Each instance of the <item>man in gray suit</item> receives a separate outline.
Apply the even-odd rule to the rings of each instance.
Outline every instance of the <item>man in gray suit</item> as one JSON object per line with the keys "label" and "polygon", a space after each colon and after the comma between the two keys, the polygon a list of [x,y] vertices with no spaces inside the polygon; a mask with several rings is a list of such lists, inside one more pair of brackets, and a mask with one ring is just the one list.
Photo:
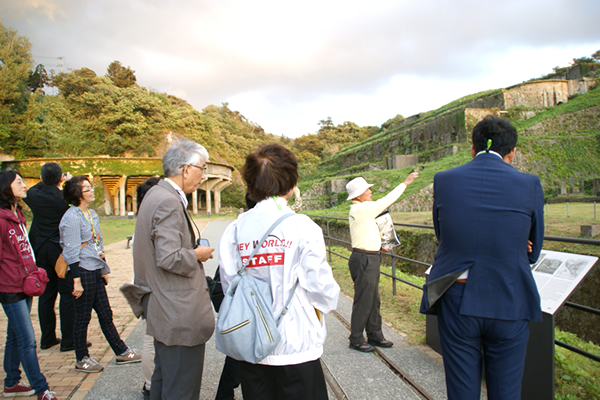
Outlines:
{"label": "man in gray suit", "polygon": [[155,338],[155,368],[152,378],[150,399],[198,399],[201,386],[205,346],[215,328],[214,318],[202,263],[212,257],[213,247],[196,246],[195,225],[187,212],[187,194],[194,192],[205,178],[206,164],[209,157],[205,148],[194,142],[185,140],[173,144],[167,151],[162,161],[165,178],[147,192],[138,213],[133,246],[135,285],[148,290],[149,294],[143,297],[143,307],[147,322],[147,333]]}

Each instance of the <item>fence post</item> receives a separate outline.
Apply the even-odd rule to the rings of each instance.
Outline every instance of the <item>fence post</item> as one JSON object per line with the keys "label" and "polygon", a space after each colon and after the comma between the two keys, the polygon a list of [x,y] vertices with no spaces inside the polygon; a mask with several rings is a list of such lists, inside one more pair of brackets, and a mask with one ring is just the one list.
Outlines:
{"label": "fence post", "polygon": [[594,221],[596,218],[596,203],[594,200]]}
{"label": "fence post", "polygon": [[331,250],[331,238],[329,224],[329,217],[327,217],[327,229],[328,245],[328,249],[329,263],[333,262],[332,261]]}
{"label": "fence post", "polygon": [[392,273],[393,279],[392,277],[393,291],[393,295],[396,295],[397,287],[396,279],[395,278],[396,276],[395,271],[396,273],[395,263],[394,250],[393,247],[390,251],[392,267]]}

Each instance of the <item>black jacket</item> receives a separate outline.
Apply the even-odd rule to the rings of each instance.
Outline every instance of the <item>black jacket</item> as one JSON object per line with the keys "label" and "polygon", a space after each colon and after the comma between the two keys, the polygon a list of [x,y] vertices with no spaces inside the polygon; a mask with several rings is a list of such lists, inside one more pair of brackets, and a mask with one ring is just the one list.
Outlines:
{"label": "black jacket", "polygon": [[29,233],[29,237],[34,251],[38,251],[41,246],[48,240],[58,244],[60,239],[58,227],[63,215],[70,206],[62,199],[62,191],[55,186],[46,186],[42,181],[27,190],[27,197],[23,200],[33,212],[33,219]]}

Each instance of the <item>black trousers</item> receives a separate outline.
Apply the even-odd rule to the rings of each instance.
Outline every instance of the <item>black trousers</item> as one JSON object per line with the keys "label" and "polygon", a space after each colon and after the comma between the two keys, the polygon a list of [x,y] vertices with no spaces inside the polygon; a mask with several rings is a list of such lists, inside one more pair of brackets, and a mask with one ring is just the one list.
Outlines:
{"label": "black trousers", "polygon": [[224,365],[220,379],[215,400],[234,400],[234,389],[240,385],[239,370],[239,362],[236,360],[226,355],[226,357]]}
{"label": "black trousers", "polygon": [[35,252],[37,266],[46,270],[49,279],[44,292],[39,298],[38,303],[38,310],[41,333],[40,343],[42,346],[49,345],[56,341],[56,323],[55,304],[58,293],[60,293],[59,309],[61,337],[61,347],[69,347],[73,345],[73,329],[75,317],[75,307],[74,298],[67,285],[63,283],[64,279],[60,279],[56,274],[54,267],[57,260],[62,251],[60,244],[54,243],[48,240]]}
{"label": "black trousers", "polygon": [[295,365],[275,366],[239,362],[239,370],[244,400],[319,400],[328,399],[327,390],[323,371],[321,366],[320,359]]}
{"label": "black trousers", "polygon": [[77,360],[81,361],[84,357],[89,356],[87,345],[87,335],[92,309],[96,312],[101,329],[116,356],[126,352],[128,348],[120,337],[114,324],[112,311],[107,294],[104,281],[101,276],[100,270],[90,271],[80,268],[80,277],[84,292],[79,298],[75,300],[76,310],[76,315],[74,327],[75,353]]}
{"label": "black trousers", "polygon": [[380,312],[380,297],[379,292],[380,266],[381,256],[361,253],[353,251],[351,255],[348,263],[351,276],[354,283],[354,298],[351,317],[351,333],[349,339],[351,344],[359,344],[364,342],[363,331],[366,331],[368,339],[381,340],[385,339],[382,332],[382,318]]}
{"label": "black trousers", "polygon": [[205,344],[190,347],[184,346],[168,346],[154,339],[155,351],[155,368],[152,376],[150,396],[150,400],[198,400],[200,395],[205,349]]}

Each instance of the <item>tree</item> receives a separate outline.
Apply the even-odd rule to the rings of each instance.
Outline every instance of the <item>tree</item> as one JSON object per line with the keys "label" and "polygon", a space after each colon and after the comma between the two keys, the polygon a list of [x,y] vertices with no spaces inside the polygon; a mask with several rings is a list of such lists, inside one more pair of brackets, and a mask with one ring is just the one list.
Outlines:
{"label": "tree", "polygon": [[136,84],[135,72],[128,67],[127,68],[123,67],[119,61],[113,61],[108,67],[106,77],[110,78],[116,86],[122,88],[126,88]]}
{"label": "tree", "polygon": [[596,51],[593,55],[592,53],[592,58],[598,61],[600,61],[600,50]]}
{"label": "tree", "polygon": [[0,21],[0,139],[0,143],[6,144],[13,131],[19,115],[23,113],[27,107],[27,82],[31,65],[30,42],[26,37],[18,36],[16,31],[5,27]]}
{"label": "tree", "polygon": [[31,91],[34,92],[38,89],[41,89],[48,84],[50,80],[43,64],[38,64],[33,72],[30,72],[28,80],[28,86]]}
{"label": "tree", "polygon": [[53,86],[57,86],[63,97],[67,98],[72,95],[79,96],[88,91],[94,86],[99,83],[99,81],[94,71],[87,68],[80,68],[82,69],[75,70],[69,73],[60,73],[55,76],[52,81]]}
{"label": "tree", "polygon": [[571,62],[571,65],[578,65],[583,64],[596,63],[596,61],[594,58],[586,57],[582,57],[578,58],[574,58]]}

